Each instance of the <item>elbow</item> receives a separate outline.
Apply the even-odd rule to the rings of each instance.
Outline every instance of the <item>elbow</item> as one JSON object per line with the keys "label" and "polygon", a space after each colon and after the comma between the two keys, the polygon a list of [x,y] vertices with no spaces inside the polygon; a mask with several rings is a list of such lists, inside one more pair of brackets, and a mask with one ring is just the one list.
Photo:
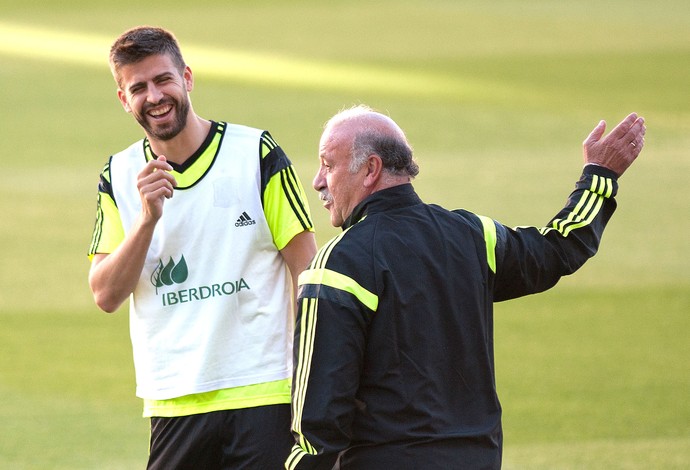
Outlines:
{"label": "elbow", "polygon": [[106,297],[106,296],[94,294],[94,299],[97,307],[101,310],[106,313],[113,313],[120,307],[122,303]]}
{"label": "elbow", "polygon": [[107,313],[114,313],[122,304],[129,295],[123,295],[119,293],[102,280],[102,279],[97,273],[93,265],[89,274],[88,283],[93,296],[94,302],[99,309]]}
{"label": "elbow", "polygon": [[93,296],[96,306],[101,310],[106,313],[113,313],[121,306],[124,301],[124,299],[117,297],[111,292],[101,289],[97,289],[91,286]]}
{"label": "elbow", "polygon": [[121,305],[119,305],[112,303],[98,303],[97,301],[97,306],[104,312],[110,314],[115,313],[119,307]]}

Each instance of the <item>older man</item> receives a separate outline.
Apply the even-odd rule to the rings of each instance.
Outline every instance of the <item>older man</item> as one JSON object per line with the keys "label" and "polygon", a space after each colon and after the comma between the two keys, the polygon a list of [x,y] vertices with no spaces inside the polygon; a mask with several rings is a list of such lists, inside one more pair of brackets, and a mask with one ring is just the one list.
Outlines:
{"label": "older man", "polygon": [[496,393],[493,344],[493,302],[543,291],[555,285],[561,276],[572,273],[596,252],[603,229],[614,211],[617,180],[637,157],[644,143],[645,120],[632,113],[604,138],[606,124],[602,120],[583,143],[585,167],[565,207],[543,228],[509,228],[489,218],[463,210],[450,211],[421,201],[410,183],[419,171],[404,133],[392,119],[360,105],[336,115],[327,124],[320,143],[320,167],[313,183],[330,214],[331,223],[345,231],[327,243],[300,277],[299,309],[295,336],[295,371],[293,375],[293,433],[297,441],[285,466],[289,469],[331,469],[338,459],[342,470],[361,469],[500,469],[502,448],[501,407]]}

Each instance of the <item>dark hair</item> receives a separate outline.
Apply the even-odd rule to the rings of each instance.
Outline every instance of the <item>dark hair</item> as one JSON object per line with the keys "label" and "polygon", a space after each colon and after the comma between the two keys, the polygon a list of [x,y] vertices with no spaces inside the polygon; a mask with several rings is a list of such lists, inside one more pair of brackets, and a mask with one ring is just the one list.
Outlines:
{"label": "dark hair", "polygon": [[119,87],[120,83],[119,71],[121,67],[135,63],[153,55],[169,55],[178,69],[181,75],[186,66],[177,41],[172,33],[162,28],[147,26],[140,26],[126,31],[115,40],[110,50],[109,60],[112,73]]}
{"label": "dark hair", "polygon": [[406,175],[412,177],[418,176],[419,168],[413,157],[413,150],[405,140],[399,137],[373,130],[367,130],[358,134],[354,139],[351,152],[352,157],[350,169],[355,171],[359,169],[366,160],[369,155],[376,154],[381,158],[384,170],[396,175]]}

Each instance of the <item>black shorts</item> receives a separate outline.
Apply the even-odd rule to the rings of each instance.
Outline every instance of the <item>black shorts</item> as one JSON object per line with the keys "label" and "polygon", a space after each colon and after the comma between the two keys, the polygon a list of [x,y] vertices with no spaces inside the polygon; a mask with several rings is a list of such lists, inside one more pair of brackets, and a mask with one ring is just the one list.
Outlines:
{"label": "black shorts", "polygon": [[234,410],[226,410],[188,416],[167,418],[155,417],[151,418],[151,431],[150,452],[147,470],[213,470],[217,469],[260,470],[284,469],[284,464],[294,443],[290,430],[291,418],[289,404],[281,404]]}

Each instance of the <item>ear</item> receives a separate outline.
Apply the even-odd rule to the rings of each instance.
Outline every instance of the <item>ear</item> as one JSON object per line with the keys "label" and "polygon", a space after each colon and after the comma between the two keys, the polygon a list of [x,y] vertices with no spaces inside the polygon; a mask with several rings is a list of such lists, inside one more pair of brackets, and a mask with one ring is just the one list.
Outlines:
{"label": "ear", "polygon": [[194,81],[193,74],[190,67],[186,66],[184,71],[183,74],[183,79],[185,83],[186,91],[190,93],[193,89]]}
{"label": "ear", "polygon": [[375,154],[369,156],[365,165],[366,173],[365,172],[364,186],[370,188],[375,187],[379,180],[381,176],[383,169],[383,163],[381,157]]}
{"label": "ear", "polygon": [[131,113],[131,108],[127,100],[127,98],[126,94],[123,90],[119,89],[117,91],[117,96],[123,107],[126,112]]}

